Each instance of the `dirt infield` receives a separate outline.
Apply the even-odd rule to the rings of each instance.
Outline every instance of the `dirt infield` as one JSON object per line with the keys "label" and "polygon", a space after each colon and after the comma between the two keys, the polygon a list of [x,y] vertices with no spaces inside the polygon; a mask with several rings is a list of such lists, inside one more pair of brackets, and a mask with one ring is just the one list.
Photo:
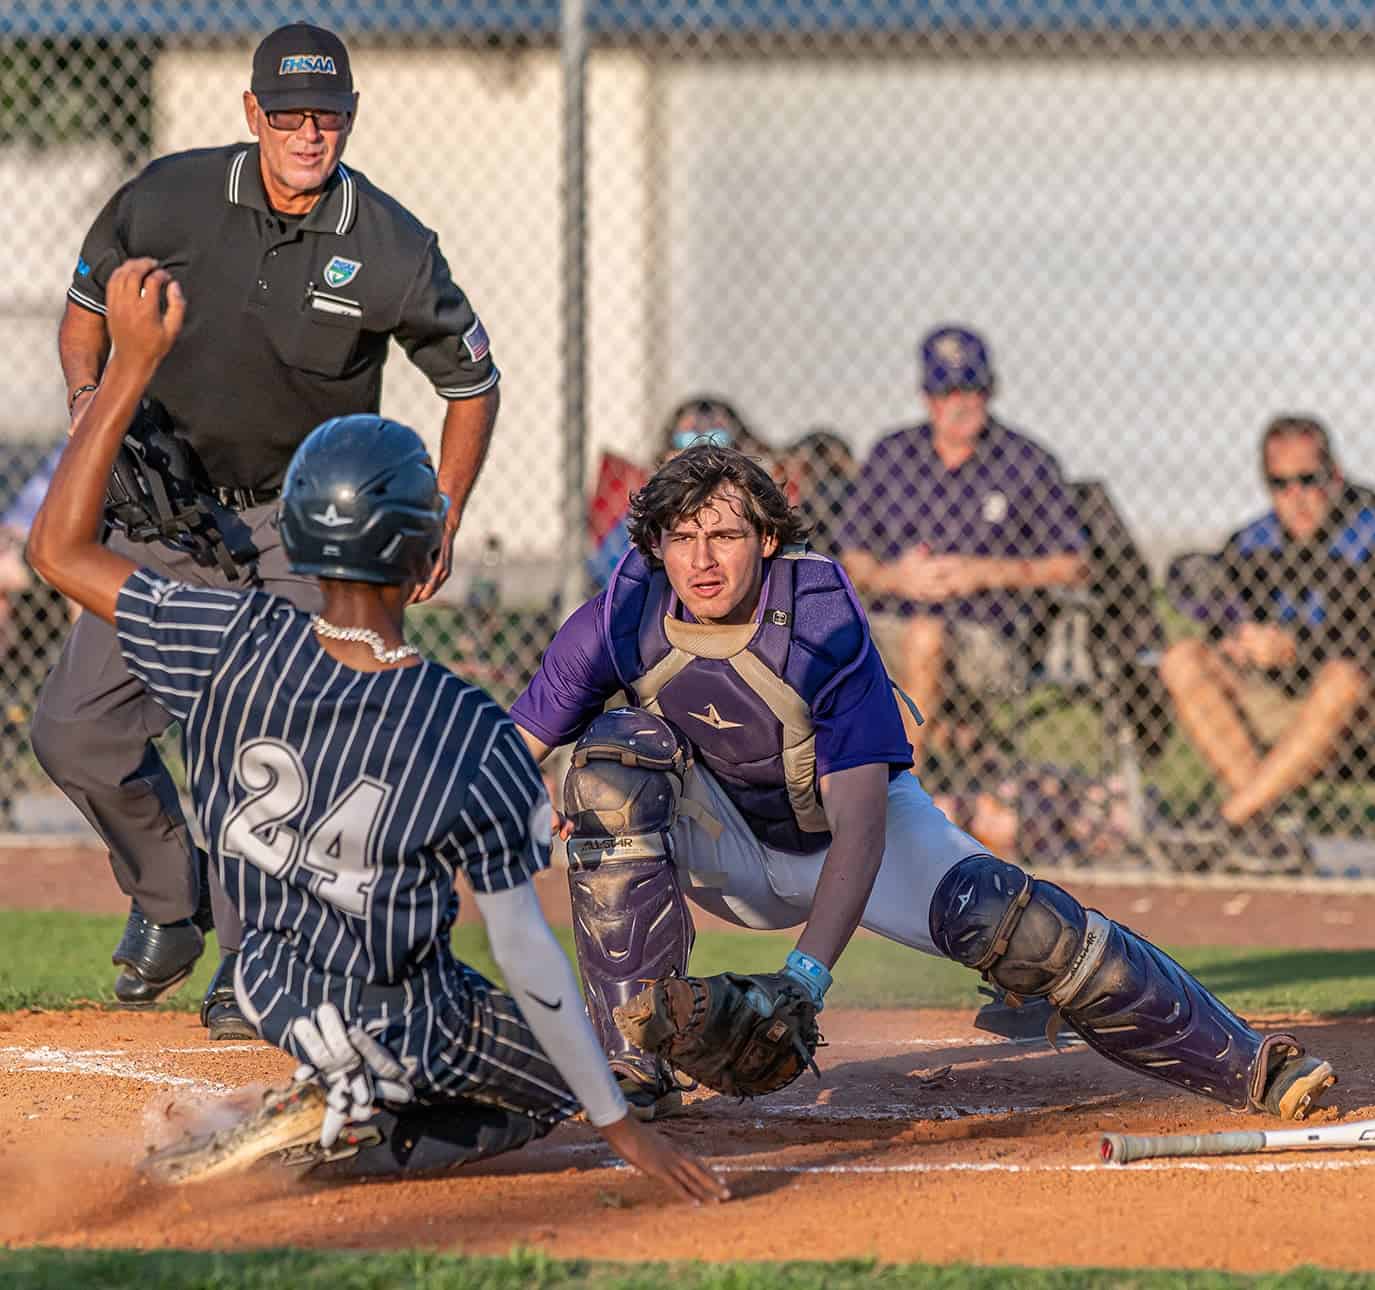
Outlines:
{"label": "dirt infield", "polygon": [[[289,1059],[259,1044],[209,1045],[191,1015],[90,1012],[11,1014],[0,1021],[0,1239],[10,1244],[217,1248],[277,1245],[366,1249],[418,1246],[448,1251],[503,1252],[519,1243],[560,1255],[634,1259],[764,1259],[875,1256],[879,1259],[1276,1270],[1302,1263],[1375,1269],[1368,1219],[1375,1202],[1375,1153],[1348,1151],[1114,1167],[1095,1163],[1098,1131],[1173,1132],[1239,1128],[1239,1116],[1116,1069],[1082,1048],[1059,1054],[1005,1044],[971,1030],[967,1012],[827,1012],[822,1082],[805,1079],[774,1098],[744,1105],[703,1094],[667,1130],[727,1170],[741,1199],[710,1212],[673,1205],[610,1159],[592,1131],[570,1124],[527,1151],[447,1178],[420,1182],[330,1186],[267,1174],[180,1191],[158,1191],[135,1180],[132,1166],[174,1103],[207,1101],[251,1083],[283,1078]],[[1375,1074],[1364,1059],[1375,1041],[1375,1021],[1299,1022],[1290,1026],[1343,1072],[1332,1115],[1375,1117]]]}

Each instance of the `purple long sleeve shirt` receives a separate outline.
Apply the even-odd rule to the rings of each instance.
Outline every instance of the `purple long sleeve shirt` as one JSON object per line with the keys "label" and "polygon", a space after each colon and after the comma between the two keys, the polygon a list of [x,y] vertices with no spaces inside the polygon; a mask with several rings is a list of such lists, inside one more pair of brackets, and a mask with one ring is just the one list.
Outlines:
{"label": "purple long sleeve shirt", "polygon": [[[615,670],[603,626],[604,592],[578,609],[561,628],[544,653],[538,672],[510,710],[515,723],[552,747],[571,742],[604,707],[607,700],[623,688]],[[818,776],[863,765],[886,764],[898,771],[911,766],[911,753],[887,673],[872,643],[863,661],[816,705],[813,713]]]}

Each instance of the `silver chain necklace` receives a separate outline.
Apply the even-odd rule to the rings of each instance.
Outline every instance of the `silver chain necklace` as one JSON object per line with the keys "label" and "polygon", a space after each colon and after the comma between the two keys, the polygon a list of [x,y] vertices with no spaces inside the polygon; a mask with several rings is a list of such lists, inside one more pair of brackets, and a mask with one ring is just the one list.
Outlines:
{"label": "silver chain necklace", "polygon": [[398,662],[408,657],[417,656],[420,652],[416,646],[408,643],[392,648],[386,647],[382,636],[374,630],[360,627],[341,627],[326,621],[319,613],[311,616],[311,627],[318,637],[342,641],[364,643],[370,647],[377,661],[388,664]]}

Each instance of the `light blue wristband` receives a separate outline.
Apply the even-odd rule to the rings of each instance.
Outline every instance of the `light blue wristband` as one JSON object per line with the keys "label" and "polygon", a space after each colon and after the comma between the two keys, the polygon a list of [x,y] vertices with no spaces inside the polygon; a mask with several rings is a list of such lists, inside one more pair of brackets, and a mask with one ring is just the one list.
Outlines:
{"label": "light blue wristband", "polygon": [[824,1008],[824,995],[832,984],[832,975],[824,964],[794,948],[788,956],[781,973],[800,983],[812,1000],[818,1012]]}

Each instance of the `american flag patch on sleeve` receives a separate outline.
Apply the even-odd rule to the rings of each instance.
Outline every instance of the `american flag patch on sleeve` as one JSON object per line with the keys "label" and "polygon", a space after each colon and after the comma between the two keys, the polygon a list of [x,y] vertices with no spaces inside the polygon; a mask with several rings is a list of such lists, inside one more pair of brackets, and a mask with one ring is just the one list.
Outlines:
{"label": "american flag patch on sleeve", "polygon": [[473,362],[478,362],[488,355],[490,348],[489,338],[479,318],[462,336],[463,344]]}

